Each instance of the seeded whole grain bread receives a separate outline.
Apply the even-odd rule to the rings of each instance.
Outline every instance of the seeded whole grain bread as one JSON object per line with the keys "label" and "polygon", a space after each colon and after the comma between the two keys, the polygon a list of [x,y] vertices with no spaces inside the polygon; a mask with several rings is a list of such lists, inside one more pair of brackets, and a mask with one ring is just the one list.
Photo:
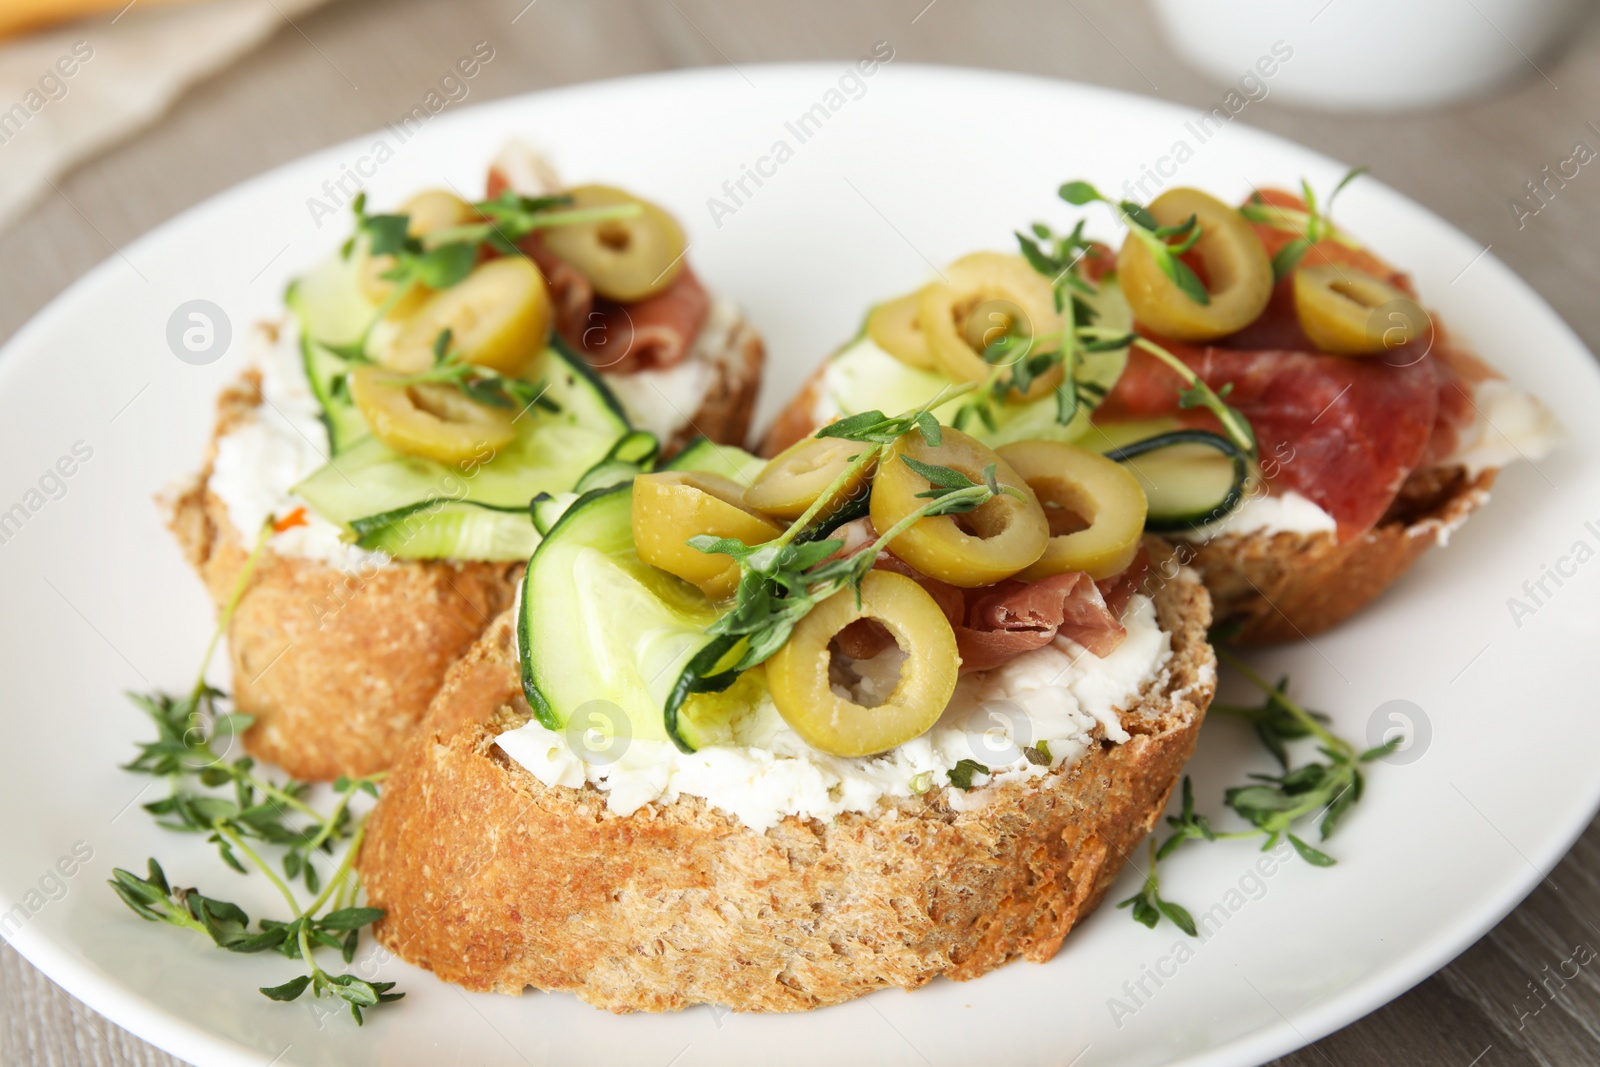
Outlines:
{"label": "seeded whole grain bread", "polygon": [[[1331,532],[1259,532],[1217,535],[1202,543],[1174,542],[1183,562],[1197,569],[1211,594],[1217,623],[1233,629],[1232,643],[1255,645],[1301,640],[1334,627],[1366,607],[1406,573],[1429,548],[1442,543],[1486,500],[1497,472],[1490,468],[1474,475],[1462,467],[1446,466],[1413,471],[1380,523],[1362,535],[1342,544]],[[762,442],[761,453],[769,457],[818,428],[816,417],[825,363],[776,418]]]}
{"label": "seeded whole grain bread", "polygon": [[[348,574],[322,561],[274,553],[269,545],[261,556],[228,630],[236,709],[256,717],[243,739],[244,748],[301,779],[322,780],[368,774],[387,768],[435,695],[449,665],[468,650],[493,619],[510,606],[524,563],[396,560]],[[220,610],[236,584],[251,547],[233,526],[223,502],[208,488],[218,439],[253,414],[261,402],[260,374],[251,370],[219,397],[216,427],[203,470],[168,501],[168,525]],[[725,351],[710,356],[717,368],[716,382],[672,447],[701,434],[723,443],[745,443],[760,381],[764,355],[761,337],[743,320],[729,334]]]}
{"label": "seeded whole grain bread", "polygon": [[358,863],[371,904],[386,910],[374,933],[389,950],[467,989],[519,994],[528,987],[569,993],[614,1012],[674,1010],[709,1002],[744,1011],[804,1011],[890,987],[916,988],[939,976],[973,979],[1015,958],[1044,962],[1055,956],[1068,932],[1100,903],[1132,851],[1154,827],[1193,747],[1215,683],[1215,660],[1206,639],[1210,600],[1192,572],[1157,566],[1149,589],[1174,650],[1165,670],[1121,717],[1130,741],[1095,745],[1074,764],[1027,782],[994,784],[963,796],[982,805],[958,812],[942,788],[825,822],[791,816],[761,833],[691,795],[617,816],[594,787],[547,787],[495,747],[496,734],[528,721],[507,611],[455,665],[389,778],[370,821]]}

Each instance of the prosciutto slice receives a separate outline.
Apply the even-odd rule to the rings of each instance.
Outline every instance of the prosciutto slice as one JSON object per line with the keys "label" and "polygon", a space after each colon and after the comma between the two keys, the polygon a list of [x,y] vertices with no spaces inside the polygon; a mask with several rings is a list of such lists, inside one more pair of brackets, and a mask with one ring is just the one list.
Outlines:
{"label": "prosciutto slice", "polygon": [[545,246],[539,234],[535,233],[518,242],[518,246],[536,265],[545,279],[550,292],[555,318],[554,324],[557,331],[572,347],[582,350],[584,333],[591,320],[595,301],[593,289],[587,277],[570,264],[558,257]]}
{"label": "prosciutto slice", "polygon": [[1127,634],[1093,579],[1083,572],[1069,572],[1026,583],[1008,580],[1000,583],[968,602],[965,624],[954,627],[964,671],[991,669],[1020,654],[1047,645],[1059,635],[1069,638],[1099,657],[1114,651]]}
{"label": "prosciutto slice", "polygon": [[[1439,381],[1429,360],[1386,362],[1382,358],[1348,359],[1302,350],[1237,350],[1218,347],[1160,341],[1216,391],[1232,384],[1226,400],[1249,419],[1257,435],[1260,454],[1275,489],[1296,489],[1335,518],[1342,541],[1360,535],[1378,522],[1409,473],[1417,466],[1431,438],[1439,404]],[[1217,426],[1208,412],[1179,410],[1180,376],[1148,354],[1137,350],[1097,416],[1101,421],[1178,414],[1187,424]]]}
{"label": "prosciutto slice", "polygon": [[628,305],[602,299],[596,299],[579,338],[581,350],[593,366],[617,374],[674,367],[685,359],[704,325],[710,309],[710,297],[687,264],[665,291]]}
{"label": "prosciutto slice", "polygon": [[[922,574],[891,554],[882,555],[874,566],[911,577],[929,593],[953,627],[964,673],[995,668],[1023,653],[1049,645],[1058,636],[1068,637],[1098,657],[1115,651],[1127,634],[1119,619],[1148,571],[1148,560],[1142,549],[1131,565],[1121,573],[1098,582],[1081,572],[1066,573],[1027,583],[1011,579],[986,588],[962,589]],[[841,651],[852,659],[869,659],[884,651],[893,641],[881,625],[871,620],[859,620],[843,629],[835,639]],[[850,544],[863,539],[846,537],[845,555],[853,554]]]}

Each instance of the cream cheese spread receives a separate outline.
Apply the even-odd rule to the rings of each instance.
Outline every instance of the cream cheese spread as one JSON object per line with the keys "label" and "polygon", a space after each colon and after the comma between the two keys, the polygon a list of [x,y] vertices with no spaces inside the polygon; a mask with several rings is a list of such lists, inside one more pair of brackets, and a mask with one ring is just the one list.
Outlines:
{"label": "cream cheese spread", "polygon": [[[328,435],[304,372],[293,327],[258,325],[249,337],[251,361],[261,375],[262,403],[247,419],[219,439],[208,488],[221,500],[242,543],[251,544],[268,517],[282,518],[305,504],[292,493],[293,487],[327,462]],[[385,554],[361,549],[343,540],[342,529],[305,508],[305,523],[274,535],[273,550],[276,554],[324,561],[346,572],[366,571],[389,560]]]}
{"label": "cream cheese spread", "polygon": [[[929,732],[877,757],[841,758],[812,749],[784,720],[765,695],[733,723],[734,743],[684,753],[667,740],[613,739],[599,758],[578,738],[548,729],[535,720],[498,736],[498,747],[547,786],[596,786],[613,812],[624,816],[651,802],[670,803],[681,795],[698,796],[759,832],[790,816],[828,820],[848,811],[872,812],[883,799],[947,789],[949,804],[959,810],[983,804],[987,785],[1043,776],[1050,768],[1073,762],[1102,739],[1121,744],[1129,738],[1122,719],[1148,686],[1159,683],[1171,654],[1170,635],[1160,629],[1152,600],[1139,594],[1124,612],[1125,640],[1108,656],[1099,658],[1066,639],[1019,656],[999,668],[963,676],[943,716]],[[948,772],[965,758],[990,768],[990,775],[976,774],[969,793],[948,784]],[[864,689],[892,687],[893,682],[869,661],[856,664]],[[1027,747],[1038,760],[1048,751],[1048,766],[1028,760]]]}
{"label": "cream cheese spread", "polygon": [[1533,461],[1544,458],[1560,439],[1560,427],[1553,415],[1538,399],[1507,380],[1492,378],[1478,383],[1474,390],[1474,423],[1462,432],[1456,450],[1444,465],[1463,465],[1473,477],[1485,469],[1504,467],[1519,459]]}

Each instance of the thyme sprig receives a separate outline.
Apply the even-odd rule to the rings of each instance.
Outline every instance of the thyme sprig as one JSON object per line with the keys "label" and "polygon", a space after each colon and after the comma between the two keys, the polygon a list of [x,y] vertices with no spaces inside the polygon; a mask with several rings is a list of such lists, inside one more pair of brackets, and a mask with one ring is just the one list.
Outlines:
{"label": "thyme sprig", "polygon": [[[249,755],[231,759],[216,746],[240,735],[254,719],[227,707],[225,694],[205,681],[206,668],[274,527],[267,521],[223,609],[193,688],[184,698],[162,693],[128,695],[155,724],[156,739],[138,744],[138,755],[122,769],[168,780],[169,795],[142,806],[162,828],[206,835],[226,865],[240,873],[258,870],[284,899],[291,915],[287,921],[261,918],[252,932],[248,914],[237,905],[191,888],[173,887],[159,861],[149,858],[144,877],[117,867],[108,885],[141,918],[204,934],[223,950],[240,953],[275,952],[305,962],[309,972],[281,985],[259,989],[270,1000],[294,1000],[309,988],[316,997],[330,996],[345,1002],[359,1025],[363,1009],[401,999],[392,982],[369,982],[352,973],[329,974],[314,959],[317,948],[333,949],[348,965],[359,945],[360,929],[382,917],[382,909],[356,906],[360,880],[351,866],[365,831],[365,816],[353,814],[351,803],[359,793],[376,798],[384,773],[356,778],[341,777],[332,785],[336,798],[330,811],[320,811],[309,802],[311,784],[292,780],[275,781],[259,775]],[[342,843],[349,846],[326,878],[317,865]],[[313,898],[303,906],[293,886],[299,881]],[[281,872],[262,853],[268,849],[279,851]]]}
{"label": "thyme sprig", "polygon": [[824,509],[833,506],[845,488],[889,458],[895,442],[908,433],[918,433],[931,448],[940,445],[943,431],[929,409],[967,390],[945,390],[922,406],[892,418],[876,409],[830,423],[815,436],[859,442],[865,446],[809,508],[775,539],[754,546],[737,539],[699,535],[687,543],[702,552],[732,556],[741,570],[733,607],[706,630],[713,637],[744,640],[744,652],[727,673],[729,677],[765,661],[785,644],[795,625],[820,602],[848,589],[860,596],[860,585],[882,550],[923,518],[970,512],[1000,495],[1022,496],[1017,488],[999,483],[995,464],[986,467],[979,482],[954,469],[902,454],[897,458],[931,485],[915,497],[928,501],[906,514],[861,551],[849,556],[836,556],[845,543],[835,538],[807,538]]}
{"label": "thyme sprig", "polygon": [[1259,456],[1259,447],[1252,425],[1244,415],[1225,401],[1234,385],[1226,382],[1220,389],[1214,389],[1190,367],[1167,349],[1148,338],[1136,335],[1128,338],[1130,344],[1152,355],[1180,376],[1185,386],[1180,392],[1179,407],[1186,410],[1202,407],[1211,412],[1221,425],[1225,436],[1253,460]]}
{"label": "thyme sprig", "polygon": [[[1156,847],[1153,838],[1150,843],[1150,857],[1145,879],[1137,893],[1118,903],[1117,908],[1132,908],[1132,917],[1138,922],[1150,928],[1156,927],[1164,916],[1190,937],[1199,936],[1194,920],[1186,908],[1161,896]],[[1187,777],[1184,782],[1186,802],[1192,800]]]}
{"label": "thyme sprig", "polygon": [[[1133,907],[1135,919],[1154,928],[1163,914],[1191,936],[1197,935],[1185,909],[1160,899],[1158,864],[1188,841],[1260,840],[1264,852],[1286,839],[1300,857],[1313,866],[1330,867],[1338,861],[1293,831],[1302,820],[1317,819],[1319,842],[1329,840],[1366,791],[1362,766],[1392,753],[1405,739],[1399,735],[1380,746],[1361,751],[1327,729],[1328,716],[1306,709],[1288,695],[1288,678],[1271,683],[1231,651],[1218,647],[1217,656],[1264,692],[1264,701],[1260,706],[1213,705],[1215,710],[1243,719],[1254,727],[1259,739],[1281,766],[1282,774],[1250,774],[1248,783],[1225,790],[1224,805],[1249,824],[1249,830],[1217,831],[1208,817],[1196,811],[1191,779],[1183,778],[1180,813],[1165,819],[1173,833],[1158,846],[1152,837],[1150,866],[1141,892],[1118,905]],[[1313,738],[1323,759],[1292,766],[1288,747],[1290,743]]]}
{"label": "thyme sprig", "polygon": [[1331,239],[1352,248],[1361,248],[1355,240],[1342,232],[1333,223],[1331,212],[1334,200],[1344,188],[1369,169],[1364,166],[1350,169],[1329,193],[1325,206],[1320,206],[1315,193],[1307,179],[1301,179],[1302,196],[1307,206],[1305,212],[1266,203],[1258,190],[1239,212],[1247,219],[1296,236],[1273,257],[1272,264],[1275,280],[1283,278],[1293,271],[1313,245],[1322,240]]}

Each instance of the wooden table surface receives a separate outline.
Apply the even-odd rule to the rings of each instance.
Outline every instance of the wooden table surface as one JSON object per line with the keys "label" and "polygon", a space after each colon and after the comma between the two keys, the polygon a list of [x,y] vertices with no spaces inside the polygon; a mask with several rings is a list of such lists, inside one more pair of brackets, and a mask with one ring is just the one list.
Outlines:
{"label": "wooden table surface", "polygon": [[[711,0],[344,0],[284,27],[265,47],[188,95],[161,122],[75,172],[0,238],[0,337],[7,337],[69,283],[123,244],[206,197],[306,152],[378,127],[409,107],[465,47],[489,39],[498,55],[473,84],[474,101],[564,84],[679,67],[857,56],[881,38],[893,42],[898,60],[997,68],[1097,83],[1200,107],[1215,106],[1222,90],[1181,66],[1155,31],[1148,8],[1130,0],[1052,0],[975,4],[966,0],[717,4]],[[1369,163],[1377,177],[1427,206],[1494,251],[1551,303],[1592,350],[1600,350],[1600,175],[1584,171],[1521,227],[1506,203],[1546,166],[1568,158],[1577,139],[1600,145],[1587,122],[1600,120],[1600,14],[1600,8],[1556,57],[1535,57],[1541,70],[1491,99],[1440,112],[1393,117],[1332,116],[1280,106],[1274,99],[1252,105],[1244,120],[1341,158]],[[1559,867],[1513,914],[1441,972],[1385,1008],[1277,1063],[1295,1066],[1404,1064],[1482,1067],[1531,1064],[1571,1067],[1600,1063],[1600,981],[1589,967],[1534,1016],[1533,985],[1578,945],[1600,944],[1600,825],[1594,823]],[[0,1064],[168,1065],[178,1062],[120,1030],[59,990],[6,946],[0,945]],[[1461,18],[1482,17],[1463,0]]]}

